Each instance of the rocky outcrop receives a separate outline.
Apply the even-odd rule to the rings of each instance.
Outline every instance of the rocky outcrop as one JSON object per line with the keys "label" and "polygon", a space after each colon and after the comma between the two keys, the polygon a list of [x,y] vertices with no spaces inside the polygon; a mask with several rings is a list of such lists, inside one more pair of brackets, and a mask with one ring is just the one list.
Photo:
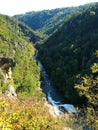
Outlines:
{"label": "rocky outcrop", "polygon": [[11,67],[14,67],[15,65],[15,63],[13,59],[8,57],[1,57],[0,60],[0,87],[4,89],[0,89],[1,93],[3,93],[9,96],[13,97],[17,97],[17,95],[13,86],[13,81]]}
{"label": "rocky outcrop", "polygon": [[14,67],[15,65],[15,63],[13,59],[8,57],[1,57],[0,60],[0,67],[5,70],[7,70],[11,67]]}

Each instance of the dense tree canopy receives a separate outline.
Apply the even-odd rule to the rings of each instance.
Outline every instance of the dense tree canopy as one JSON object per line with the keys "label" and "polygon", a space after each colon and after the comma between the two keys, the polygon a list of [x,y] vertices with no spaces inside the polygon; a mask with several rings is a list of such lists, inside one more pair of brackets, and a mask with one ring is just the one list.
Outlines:
{"label": "dense tree canopy", "polygon": [[[44,65],[48,74],[54,85],[60,91],[65,95],[65,99],[66,99],[71,103],[77,104],[81,106],[84,105],[92,109],[89,113],[97,120],[96,114],[98,105],[97,99],[98,95],[98,43],[98,5],[97,3],[94,5],[92,5],[87,8],[83,11],[79,13],[74,14],[69,18],[71,19],[65,19],[65,23],[54,33],[50,37],[43,45],[39,45],[39,57]],[[91,111],[94,111],[93,114]]]}

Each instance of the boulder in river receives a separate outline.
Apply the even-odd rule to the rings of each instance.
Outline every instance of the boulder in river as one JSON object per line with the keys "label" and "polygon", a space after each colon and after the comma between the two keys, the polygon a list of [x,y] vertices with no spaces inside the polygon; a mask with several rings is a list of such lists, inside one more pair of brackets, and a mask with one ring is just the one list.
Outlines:
{"label": "boulder in river", "polygon": [[59,104],[59,109],[63,110],[64,111],[69,113],[70,114],[77,114],[77,110],[75,108],[72,104],[61,104],[60,106]]}

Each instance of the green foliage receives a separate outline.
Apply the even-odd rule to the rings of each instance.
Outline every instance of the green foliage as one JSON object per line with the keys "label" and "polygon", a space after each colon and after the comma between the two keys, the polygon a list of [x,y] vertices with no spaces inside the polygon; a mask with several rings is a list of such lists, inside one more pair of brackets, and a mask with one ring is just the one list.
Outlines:
{"label": "green foliage", "polygon": [[[8,98],[1,96],[0,101],[0,130],[24,130],[22,129],[29,130],[59,130],[62,124],[60,120],[58,119],[53,119],[47,112],[48,110],[44,105],[43,101],[39,98],[40,99],[36,98],[32,99],[33,98],[27,98],[23,99],[20,101],[14,100],[10,98]],[[44,107],[41,107],[42,106]]]}
{"label": "green foliage", "polygon": [[[59,90],[64,92],[64,94],[67,99],[70,99],[70,102],[77,103],[79,103],[79,99],[78,95],[76,98],[77,93],[73,87],[76,79],[76,76],[79,74],[88,74],[91,72],[90,69],[91,67],[93,70],[93,72],[97,64],[97,59],[94,54],[95,52],[98,48],[97,36],[98,32],[97,30],[98,26],[97,22],[96,22],[98,18],[97,11],[97,4],[93,5],[91,5],[80,14],[72,16],[69,20],[65,22],[65,24],[47,40],[43,45],[39,45],[39,57],[44,65],[50,77],[54,84]],[[96,13],[92,20],[92,17],[90,17],[89,12],[90,10],[94,10]],[[91,65],[94,64],[93,66]]]}
{"label": "green foliage", "polygon": [[[16,65],[16,66],[12,68],[12,72],[13,84],[16,88],[16,91],[20,93],[25,93],[25,92],[30,95],[36,95],[36,92],[39,96],[41,95],[39,91],[38,92],[38,87],[40,80],[40,69],[36,62],[33,58],[35,51],[35,50],[32,44],[29,42],[28,37],[28,36],[25,31],[27,30],[28,32],[31,31],[30,33],[33,38],[35,34],[27,27],[21,23],[7,16],[0,15],[0,57],[10,57],[15,61]],[[3,72],[0,72],[1,76],[0,77],[0,89],[3,90],[8,88],[6,83],[5,82],[4,76]]]}
{"label": "green foliage", "polygon": [[[90,121],[88,122],[92,125],[97,124],[94,122],[98,122],[98,120],[96,116],[98,112],[97,108],[98,106],[97,98],[98,96],[98,76],[97,78],[98,72],[98,21],[98,3],[91,5],[79,13],[77,11],[75,15],[75,12],[69,19],[65,20],[65,21],[64,25],[61,25],[59,29],[48,38],[50,39],[47,40],[42,44],[38,46],[39,50],[39,58],[42,62],[45,67],[48,74],[53,83],[56,88],[57,89],[62,92],[65,97],[65,101],[66,100],[71,103],[81,106],[81,107],[84,106],[90,110],[85,110],[86,117],[84,117]],[[90,12],[90,10],[93,15],[93,17],[91,17]],[[94,12],[91,11],[93,10]],[[95,16],[94,14],[95,11]]]}
{"label": "green foliage", "polygon": [[84,96],[87,100],[87,104],[85,112],[85,118],[88,125],[92,125],[92,126],[96,128],[94,129],[98,129],[98,116],[97,118],[98,112],[97,110],[98,106],[98,101],[97,103],[98,99],[98,77],[97,75],[94,79],[94,77],[85,75],[84,77],[80,77],[80,78],[78,76],[78,81],[80,80],[80,83],[79,81],[75,86],[75,87],[81,96]]}
{"label": "green foliage", "polygon": [[94,63],[92,67],[91,66],[92,73],[98,73],[98,63]]}
{"label": "green foliage", "polygon": [[96,13],[97,12],[91,11],[90,12],[90,16],[94,16]]}
{"label": "green foliage", "polygon": [[[91,67],[92,74],[93,73],[98,73],[98,62],[94,63],[93,64]],[[96,50],[95,55],[97,57],[96,61],[98,58],[98,50]]]}

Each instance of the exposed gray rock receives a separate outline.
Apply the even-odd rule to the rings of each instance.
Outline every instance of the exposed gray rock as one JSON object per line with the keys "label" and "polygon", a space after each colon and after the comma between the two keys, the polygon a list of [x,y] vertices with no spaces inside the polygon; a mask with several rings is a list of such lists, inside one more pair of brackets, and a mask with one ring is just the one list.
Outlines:
{"label": "exposed gray rock", "polygon": [[68,127],[65,127],[64,130],[74,130]]}
{"label": "exposed gray rock", "polygon": [[14,88],[12,84],[13,84],[12,81],[13,81],[12,76],[11,66],[12,67],[16,66],[15,65],[15,63],[13,59],[8,57],[4,57],[0,58],[0,74],[2,78],[3,81],[2,81],[4,84],[5,85],[8,87],[1,92],[3,93],[10,96],[17,97],[17,95]]}
{"label": "exposed gray rock", "polygon": [[17,95],[13,86],[11,85],[9,85],[9,92],[11,93],[8,93],[12,96],[18,97],[17,96]]}

